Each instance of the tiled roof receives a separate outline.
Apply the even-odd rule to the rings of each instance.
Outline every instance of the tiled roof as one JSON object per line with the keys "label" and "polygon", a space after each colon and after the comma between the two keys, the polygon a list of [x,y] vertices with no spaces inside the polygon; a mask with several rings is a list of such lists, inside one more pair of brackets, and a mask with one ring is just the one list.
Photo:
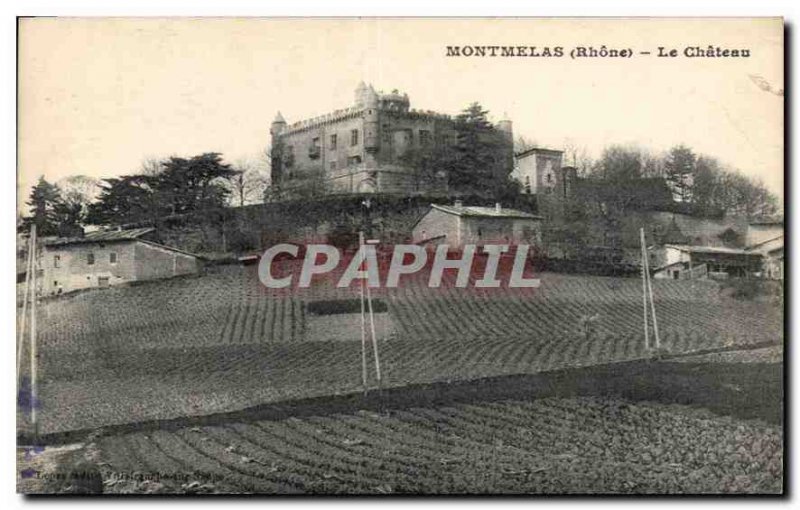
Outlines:
{"label": "tiled roof", "polygon": [[772,248],[768,251],[773,251],[776,249],[782,248],[784,243],[783,238],[785,236],[782,235],[757,243],[746,248],[748,251],[752,251],[759,250],[764,246],[770,243],[774,243],[776,241],[780,240],[779,246]]}
{"label": "tiled roof", "polygon": [[459,207],[446,205],[432,204],[432,207],[447,213],[459,216],[476,217],[511,218],[536,219],[542,219],[542,217],[529,213],[513,209],[503,208],[499,211],[494,207],[468,206]]}
{"label": "tiled roof", "polygon": [[145,227],[136,229],[120,230],[97,231],[88,233],[81,237],[57,238],[44,242],[49,246],[55,246],[71,244],[77,244],[101,242],[111,242],[131,240],[137,239],[144,235],[154,231],[155,229],[151,227]]}
{"label": "tiled roof", "polygon": [[776,217],[763,217],[755,219],[749,221],[749,225],[784,225],[784,219],[781,215]]}
{"label": "tiled roof", "polygon": [[755,255],[755,253],[742,249],[722,247],[702,246],[696,246],[672,244],[668,244],[664,246],[677,249],[681,251],[693,253],[727,254],[738,255]]}

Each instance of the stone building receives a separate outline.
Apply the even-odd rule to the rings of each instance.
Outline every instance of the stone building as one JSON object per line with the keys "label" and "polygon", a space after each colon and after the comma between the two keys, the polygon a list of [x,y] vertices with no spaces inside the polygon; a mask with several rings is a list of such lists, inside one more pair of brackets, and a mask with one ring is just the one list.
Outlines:
{"label": "stone building", "polygon": [[[288,124],[279,112],[271,125],[272,149],[272,162],[271,175],[273,186],[281,190],[288,190],[307,179],[320,178],[324,180],[326,190],[335,193],[386,193],[409,194],[446,190],[448,176],[440,170],[431,176],[423,175],[409,164],[411,151],[447,147],[456,143],[455,121],[452,117],[439,113],[411,109],[408,95],[393,91],[387,94],[377,93],[373,87],[362,82],[355,91],[355,101],[352,106],[318,117]],[[507,177],[513,168],[513,134],[511,121],[503,120],[496,124],[497,129],[489,133],[498,149],[493,170],[498,179]]]}
{"label": "stone building", "polygon": [[564,218],[566,203],[575,198],[581,182],[577,175],[577,169],[570,166],[562,166],[563,151],[538,147],[523,151],[515,155],[515,164],[511,176],[520,183],[522,193],[526,195],[535,195],[538,211],[550,222],[557,221]]}
{"label": "stone building", "polygon": [[154,228],[139,228],[128,230],[98,231],[87,234],[83,237],[67,238],[56,238],[44,240],[42,253],[38,260],[37,277],[41,283],[38,287],[43,296],[92,287],[105,287],[122,283],[165,278],[198,272],[199,264],[196,256],[149,240],[154,232]]}
{"label": "stone building", "polygon": [[577,180],[577,171],[574,167],[562,166],[563,151],[544,148],[533,148],[517,154],[515,165],[512,175],[522,186],[522,193],[537,195],[557,195],[561,197],[568,197],[574,192],[573,187]]}
{"label": "stone building", "polygon": [[420,218],[413,227],[412,238],[415,244],[431,245],[446,244],[455,249],[461,248],[465,245],[472,244],[479,246],[489,244],[505,244],[509,245],[526,244],[533,246],[541,246],[542,217],[525,212],[506,208],[497,203],[495,207],[464,206],[459,200],[453,205],[432,204],[430,210]]}

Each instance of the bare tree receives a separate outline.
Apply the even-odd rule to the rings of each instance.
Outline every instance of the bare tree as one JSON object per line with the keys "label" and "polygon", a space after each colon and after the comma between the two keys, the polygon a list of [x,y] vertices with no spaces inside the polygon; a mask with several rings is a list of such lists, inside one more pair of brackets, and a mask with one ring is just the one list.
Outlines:
{"label": "bare tree", "polygon": [[140,168],[141,168],[140,174],[147,176],[155,176],[159,174],[163,171],[163,160],[154,156],[146,156],[142,161]]}
{"label": "bare tree", "polygon": [[577,144],[574,140],[568,138],[564,142],[564,156],[563,165],[575,167],[577,169],[579,176],[586,177],[591,171],[594,161],[591,157],[588,150],[585,146]]}
{"label": "bare tree", "polygon": [[73,175],[60,180],[55,184],[60,191],[63,202],[68,206],[72,208],[83,217],[86,213],[89,205],[96,200],[101,191],[101,180],[82,175]]}
{"label": "bare tree", "polygon": [[642,177],[649,178],[666,178],[665,159],[665,155],[654,153],[645,149],[642,154]]}
{"label": "bare tree", "polygon": [[537,142],[533,139],[522,136],[518,136],[514,142],[514,153],[519,154],[526,151],[537,147]]}
{"label": "bare tree", "polygon": [[245,159],[240,159],[233,165],[237,173],[230,180],[232,191],[231,199],[235,205],[241,206],[262,201],[268,182],[268,180],[264,174],[258,167],[258,163]]}

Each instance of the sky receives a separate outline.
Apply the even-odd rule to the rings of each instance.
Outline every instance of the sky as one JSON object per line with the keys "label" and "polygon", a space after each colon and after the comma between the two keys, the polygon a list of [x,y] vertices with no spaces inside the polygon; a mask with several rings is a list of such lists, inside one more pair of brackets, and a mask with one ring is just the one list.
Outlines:
{"label": "sky", "polygon": [[[269,142],[269,125],[279,110],[289,123],[352,105],[355,87],[362,79],[387,92],[394,88],[409,94],[412,108],[455,114],[474,100],[480,102],[496,120],[506,116],[512,120],[515,134],[559,150],[567,143],[585,148],[595,158],[610,144],[637,144],[658,152],[682,143],[762,180],[770,190],[783,199],[783,96],[774,92],[783,88],[783,27],[780,19],[459,19],[399,19],[117,18],[29,18],[20,20],[18,78],[18,208],[23,208],[31,185],[41,176],[53,182],[74,174],[102,178],[137,172],[146,158],[221,152],[228,162],[256,161]],[[447,45],[521,45],[545,47],[603,46],[653,52],[628,58],[447,58]],[[659,58],[658,47],[709,46],[751,49],[750,58]]]}

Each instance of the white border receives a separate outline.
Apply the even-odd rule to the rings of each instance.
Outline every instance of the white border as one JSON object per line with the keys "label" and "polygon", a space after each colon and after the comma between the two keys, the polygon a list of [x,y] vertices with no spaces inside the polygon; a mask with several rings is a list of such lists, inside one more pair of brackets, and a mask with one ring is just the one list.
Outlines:
{"label": "white border", "polygon": [[[15,75],[16,55],[16,16],[32,15],[45,16],[343,16],[552,16],[570,17],[591,16],[618,17],[667,16],[784,16],[793,27],[790,52],[792,68],[797,65],[796,45],[799,2],[774,0],[675,0],[655,3],[641,0],[543,0],[527,3],[495,0],[489,1],[464,0],[435,2],[430,0],[370,1],[344,0],[297,0],[275,4],[251,0],[208,1],[202,0],[137,0],[113,3],[108,0],[12,0],[0,5],[0,64],[4,78],[0,84],[1,159],[8,176],[0,190],[0,203],[4,204],[2,235],[8,242],[3,252],[4,267],[14,268],[13,240],[16,196],[14,178],[15,173],[16,119]],[[15,494],[15,446],[14,405],[13,325],[15,321],[11,280],[16,271],[10,270],[6,273],[1,312],[4,335],[3,403],[4,415],[0,447],[2,496],[3,508],[14,508],[30,502]],[[495,505],[497,500],[374,500],[331,499],[312,501],[253,499],[235,501],[240,504],[280,506],[322,504],[339,506],[385,504],[433,508],[467,505]],[[605,506],[623,504],[632,505],[651,504],[686,507],[736,504],[733,500],[621,500],[601,499],[586,501],[543,499],[531,500],[503,500],[502,504],[548,506],[556,504],[571,507],[586,504]],[[165,508],[178,504],[226,506],[235,502],[230,500],[158,500],[154,502],[139,500],[82,500],[65,500],[71,505],[100,504],[129,505],[147,503],[150,508]],[[788,485],[796,491],[798,466],[793,464],[789,472],[792,477]],[[785,204],[792,204],[788,197],[797,195],[798,182],[795,178]],[[798,135],[795,130],[788,142],[796,151]],[[49,500],[36,505],[53,506],[66,502]],[[791,367],[797,367],[797,348],[793,348]],[[789,395],[798,393],[795,376]],[[798,316],[795,302],[787,317]],[[787,168],[794,168],[793,159],[786,161]],[[796,115],[796,102],[792,101],[792,113]],[[791,224],[796,225],[796,215],[792,213]],[[764,504],[767,500],[745,500]],[[787,88],[787,94],[792,98],[793,90]],[[792,282],[798,274],[791,270]],[[793,435],[791,444],[796,443],[797,437]]]}

